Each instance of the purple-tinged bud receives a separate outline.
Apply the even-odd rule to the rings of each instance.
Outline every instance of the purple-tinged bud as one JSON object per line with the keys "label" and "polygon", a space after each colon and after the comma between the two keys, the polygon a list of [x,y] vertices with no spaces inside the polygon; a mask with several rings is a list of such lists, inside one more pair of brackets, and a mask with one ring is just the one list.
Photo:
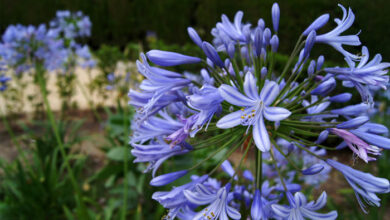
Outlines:
{"label": "purple-tinged bud", "polygon": [[306,39],[304,50],[304,52],[303,57],[305,58],[309,57],[311,51],[313,46],[314,46],[315,41],[316,37],[316,33],[314,30],[310,32],[310,33]]}
{"label": "purple-tinged bud", "polygon": [[337,103],[342,103],[347,102],[351,99],[352,95],[351,93],[343,93],[339,94],[329,98],[329,101]]}
{"label": "purple-tinged bud", "polygon": [[193,42],[199,46],[201,49],[202,47],[202,40],[196,31],[196,30],[191,27],[188,27],[187,30],[189,35]]}
{"label": "purple-tinged bud", "polygon": [[316,144],[320,144],[328,138],[329,132],[328,130],[323,130],[325,131],[322,131],[315,142]]}
{"label": "purple-tinged bud", "polygon": [[229,69],[229,67],[231,63],[229,59],[227,59],[229,58],[225,59],[224,64],[225,68],[228,69]]}
{"label": "purple-tinged bud", "polygon": [[373,134],[370,133],[357,130],[350,130],[351,133],[357,136],[367,142],[378,147],[389,150],[390,148],[390,139],[379,135]]}
{"label": "purple-tinged bud", "polygon": [[235,55],[235,47],[234,43],[230,42],[228,45],[227,50],[227,52],[230,58],[233,59],[234,59]]}
{"label": "purple-tinged bud", "polygon": [[222,68],[224,67],[224,64],[214,47],[209,43],[204,41],[202,44],[202,48],[206,56],[216,65]]}
{"label": "purple-tinged bud", "polygon": [[273,36],[270,41],[272,53],[273,51],[274,53],[277,52],[279,44],[279,40],[277,36],[278,35],[273,35]]}
{"label": "purple-tinged bud", "polygon": [[370,108],[369,105],[368,105],[364,103],[361,103],[359,104],[347,106],[343,108],[339,109],[335,109],[331,110],[331,113],[340,115],[349,116],[357,116],[363,113],[368,112],[366,111]]}
{"label": "purple-tinged bud", "polygon": [[244,57],[247,63],[250,64],[251,64],[251,60],[249,55],[248,48],[246,46],[242,46],[244,47],[241,47],[241,53],[242,57]]}
{"label": "purple-tinged bud", "polygon": [[368,133],[379,134],[387,134],[388,132],[388,128],[385,126],[381,124],[375,123],[366,123],[364,126],[365,131],[370,132]]}
{"label": "purple-tinged bud", "polygon": [[330,92],[336,87],[336,82],[334,78],[332,77],[325,81],[324,81],[316,88],[310,93],[313,95],[318,95],[325,96]]}
{"label": "purple-tinged bud", "polygon": [[250,26],[248,25],[246,25],[244,26],[242,31],[245,37],[247,42],[250,42],[251,40],[251,33]]}
{"label": "purple-tinged bud", "polygon": [[319,71],[322,67],[324,63],[324,56],[322,55],[318,57],[317,61],[317,65],[316,70]]}
{"label": "purple-tinged bud", "polygon": [[350,120],[344,122],[337,125],[336,127],[340,129],[350,129],[357,128],[364,124],[370,120],[369,117],[365,116],[360,116],[355,118],[354,118]]}
{"label": "purple-tinged bud", "polygon": [[263,207],[261,199],[261,193],[259,189],[256,189],[255,192],[253,199],[253,201],[251,207],[251,216],[253,220],[260,220],[263,216]]}
{"label": "purple-tinged bud", "polygon": [[307,72],[309,76],[313,74],[315,69],[316,62],[313,60],[311,60],[310,64],[309,64]]}
{"label": "purple-tinged bud", "polygon": [[310,167],[306,169],[301,171],[303,175],[314,175],[320,173],[324,168],[324,166],[320,164],[315,164]]}
{"label": "purple-tinged bud", "polygon": [[260,57],[261,53],[262,46],[263,44],[263,30],[259,27],[258,26],[255,30],[254,37],[254,41],[255,53],[257,57]]}
{"label": "purple-tinged bud", "polygon": [[172,66],[184,64],[188,64],[197,63],[201,62],[201,59],[197,57],[194,57],[181,54],[173,52],[167,51],[156,50],[152,50],[146,53],[146,54],[149,60],[155,64],[162,66]]}
{"label": "purple-tinged bud", "polygon": [[276,3],[274,3],[272,7],[272,18],[274,31],[276,32],[278,31],[280,16],[280,12],[279,5]]}
{"label": "purple-tinged bud", "polygon": [[150,185],[155,186],[163,186],[172,182],[182,177],[188,173],[188,171],[186,170],[181,170],[183,171],[179,171],[165,174],[158,176],[154,178],[150,181]]}
{"label": "purple-tinged bud", "polygon": [[207,65],[213,68],[214,68],[214,64],[213,61],[211,61],[208,57],[206,60]]}
{"label": "purple-tinged bud", "polygon": [[261,17],[258,21],[257,26],[262,30],[264,30],[265,26],[265,23],[263,19]]}
{"label": "purple-tinged bud", "polygon": [[248,180],[253,182],[255,180],[252,173],[248,170],[244,170],[243,174],[242,174],[244,178]]}
{"label": "purple-tinged bud", "polygon": [[[236,173],[235,172],[231,164],[228,160],[225,160],[221,165],[222,170],[228,174],[229,176],[234,177],[232,176]],[[236,181],[238,179],[236,175],[235,178]]]}
{"label": "purple-tinged bud", "polygon": [[262,67],[261,72],[261,77],[263,80],[266,76],[268,72],[266,67]]}
{"label": "purple-tinged bud", "polygon": [[263,49],[262,47],[261,52],[260,58],[265,61],[266,61],[267,52],[266,51],[264,47]]}
{"label": "purple-tinged bud", "polygon": [[321,28],[322,27],[328,22],[329,18],[329,14],[326,14],[322,15],[315,20],[303,33],[303,35],[308,35],[310,32],[314,30],[315,31]]}
{"label": "purple-tinged bud", "polygon": [[263,42],[265,46],[269,45],[271,37],[271,32],[269,28],[265,28],[264,33],[263,31],[264,38]]}

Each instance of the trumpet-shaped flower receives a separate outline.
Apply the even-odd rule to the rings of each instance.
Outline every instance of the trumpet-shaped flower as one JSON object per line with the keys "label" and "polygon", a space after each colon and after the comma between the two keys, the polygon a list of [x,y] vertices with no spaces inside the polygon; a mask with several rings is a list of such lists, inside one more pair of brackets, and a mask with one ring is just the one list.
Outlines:
{"label": "trumpet-shaped flower", "polygon": [[231,199],[229,192],[230,188],[230,184],[226,185],[227,186],[221,188],[215,193],[212,192],[204,186],[199,184],[194,191],[185,190],[184,194],[190,203],[197,205],[204,205],[209,204],[208,206],[198,213],[193,219],[199,220],[204,218],[213,219],[228,219],[228,215],[232,219],[241,219],[241,214],[237,210],[233,208],[228,204]]}
{"label": "trumpet-shaped flower", "polygon": [[316,219],[320,220],[321,219],[331,220],[337,218],[337,211],[332,211],[326,214],[315,212],[325,206],[326,204],[327,195],[324,191],[316,201],[307,202],[306,196],[300,192],[294,193],[294,197],[289,193],[287,193],[288,201],[289,199],[290,206],[284,206],[276,204],[272,204],[272,209],[277,217],[282,219],[301,220],[305,218],[312,219]]}
{"label": "trumpet-shaped flower", "polygon": [[[349,7],[348,12],[340,3],[339,6],[342,10],[343,12],[343,16],[341,20],[339,19],[335,19],[335,23],[336,22],[338,26],[336,28],[329,32],[321,35],[317,35],[316,40],[316,42],[320,43],[324,43],[328,44],[333,47],[345,56],[354,59],[359,58],[355,55],[351,54],[351,53],[346,51],[343,47],[343,45],[357,46],[361,44],[358,36],[356,35],[352,35],[340,36],[342,33],[351,27],[355,19],[355,15]],[[328,19],[323,19],[326,20]]]}
{"label": "trumpet-shaped flower", "polygon": [[331,159],[327,159],[326,162],[331,166],[336,169],[343,174],[347,181],[351,186],[354,189],[356,197],[363,211],[367,213],[365,209],[366,207],[363,201],[370,205],[374,205],[378,207],[380,206],[380,200],[375,193],[389,193],[390,189],[389,181],[387,179],[381,178],[376,177],[368,173],[365,173],[354,169],[346,165],[340,163]]}
{"label": "trumpet-shaped flower", "polygon": [[245,96],[234,87],[227,85],[220,86],[219,90],[222,97],[228,102],[234,105],[242,107],[242,109],[238,111],[229,114],[220,119],[217,123],[217,127],[225,129],[240,125],[248,126],[248,130],[253,125],[252,135],[257,147],[262,151],[268,151],[270,148],[270,142],[268,133],[264,121],[264,117],[270,121],[280,121],[289,117],[291,112],[284,108],[270,106],[279,93],[279,88],[278,84],[269,80],[259,94],[256,84],[256,80],[252,73],[248,72],[245,77],[244,88]]}

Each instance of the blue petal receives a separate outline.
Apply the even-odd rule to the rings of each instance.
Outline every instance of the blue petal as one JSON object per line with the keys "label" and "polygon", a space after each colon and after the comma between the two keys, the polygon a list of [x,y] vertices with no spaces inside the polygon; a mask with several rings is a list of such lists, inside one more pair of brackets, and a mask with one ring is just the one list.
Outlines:
{"label": "blue petal", "polygon": [[266,83],[262,89],[260,95],[260,100],[262,100],[266,106],[270,105],[272,103],[279,93],[279,87],[277,83],[273,81],[270,81]]}
{"label": "blue petal", "polygon": [[232,104],[238,106],[244,106],[242,107],[252,106],[255,104],[255,100],[249,98],[245,96],[241,93],[235,88],[231,86],[223,84],[218,89],[223,99]]}
{"label": "blue petal", "polygon": [[239,111],[234,112],[227,115],[226,115],[219,120],[216,125],[219,128],[225,129],[234,127],[240,124],[241,124],[241,117],[243,114],[243,112],[239,110]]}
{"label": "blue petal", "polygon": [[251,72],[247,72],[245,76],[244,87],[244,91],[247,96],[254,100],[259,99],[258,91],[257,88],[256,84],[256,80],[252,73]]}
{"label": "blue petal", "polygon": [[350,132],[366,141],[367,142],[373,145],[386,149],[390,149],[390,139],[379,135],[367,133],[368,132],[364,132],[357,130],[351,130]]}
{"label": "blue petal", "polygon": [[264,120],[262,116],[260,116],[259,120],[254,124],[253,131],[253,138],[258,149],[263,152],[269,151],[270,147],[270,141],[268,133],[264,123]]}
{"label": "blue petal", "polygon": [[264,114],[264,116],[267,120],[272,121],[279,121],[283,120],[287,118],[291,115],[291,112],[288,110],[284,108],[278,107],[265,107]]}

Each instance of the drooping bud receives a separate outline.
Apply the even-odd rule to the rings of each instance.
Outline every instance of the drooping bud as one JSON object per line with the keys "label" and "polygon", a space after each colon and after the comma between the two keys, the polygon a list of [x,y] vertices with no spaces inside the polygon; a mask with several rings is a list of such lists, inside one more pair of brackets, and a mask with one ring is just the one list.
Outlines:
{"label": "drooping bud", "polygon": [[324,168],[324,166],[320,164],[315,164],[310,167],[306,169],[301,171],[303,175],[314,175],[320,173]]}
{"label": "drooping bud", "polygon": [[330,92],[336,87],[336,82],[334,78],[333,77],[324,81],[316,88],[310,93],[313,95],[318,95],[325,96]]}
{"label": "drooping bud", "polygon": [[337,125],[336,127],[340,129],[350,129],[357,128],[364,124],[370,120],[369,117],[365,116],[360,116],[355,118],[354,118],[350,120],[343,122]]}
{"label": "drooping bud", "polygon": [[214,47],[209,43],[204,41],[202,44],[202,48],[205,54],[213,63],[221,68],[225,67],[224,66],[224,64]]}
{"label": "drooping bud", "polygon": [[343,93],[339,94],[329,98],[329,101],[337,103],[343,103],[349,101],[351,99],[352,95],[351,93]]}
{"label": "drooping bud", "polygon": [[182,177],[188,173],[188,171],[186,170],[182,170],[180,171],[174,172],[161,175],[154,178],[150,181],[150,185],[155,186],[163,186],[172,182]]}

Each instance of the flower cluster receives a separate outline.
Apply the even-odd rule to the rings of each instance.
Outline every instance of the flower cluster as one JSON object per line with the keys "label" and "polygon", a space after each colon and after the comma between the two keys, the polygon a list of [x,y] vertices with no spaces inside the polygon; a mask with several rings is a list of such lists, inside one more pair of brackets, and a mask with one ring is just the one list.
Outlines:
{"label": "flower cluster", "polygon": [[[302,192],[305,186],[316,186],[327,180],[328,174],[332,168],[341,172],[354,191],[361,208],[365,211],[366,205],[380,206],[380,200],[376,194],[389,192],[389,181],[354,169],[341,163],[327,158],[327,150],[335,151],[348,146],[352,153],[367,163],[376,159],[383,149],[389,149],[390,140],[384,136],[388,131],[385,126],[371,122],[369,113],[374,107],[370,87],[385,88],[388,82],[387,69],[390,65],[381,61],[381,56],[377,55],[370,61],[367,47],[362,47],[362,57],[345,50],[345,46],[357,46],[361,44],[358,35],[343,35],[351,27],[355,18],[352,10],[339,5],[343,12],[343,18],[335,19],[336,27],[327,33],[318,32],[329,21],[329,14],[322,15],[302,32],[287,62],[279,62],[276,57],[280,41],[278,36],[280,13],[279,7],[276,2],[272,8],[272,27],[267,27],[263,19],[259,19],[256,25],[242,22],[243,12],[237,12],[232,23],[225,14],[211,31],[214,38],[212,44],[202,40],[193,27],[188,28],[189,37],[203,50],[205,56],[200,58],[167,51],[153,50],[141,55],[141,60],[137,61],[138,70],[145,78],[137,90],[129,90],[130,104],[137,108],[137,113],[133,122],[131,142],[133,148],[132,153],[136,158],[134,162],[149,162],[146,171],[152,171],[151,186],[164,186],[192,173],[219,152],[224,152],[222,158],[208,174],[201,176],[192,175],[189,183],[174,187],[169,191],[156,192],[152,197],[169,210],[166,219],[234,219],[247,218],[246,213],[250,213],[251,219],[337,219],[337,211],[325,213],[318,210],[326,205],[327,193],[323,192],[316,201],[308,201]],[[164,174],[156,175],[162,163],[177,156],[205,150],[208,155],[192,166]],[[316,44],[326,44],[342,54],[347,62],[348,67],[324,67],[324,55],[314,59],[309,55]],[[177,65],[203,63],[204,67],[200,72],[200,78],[192,77],[163,68]],[[231,178],[220,182],[211,176],[220,166]],[[228,160],[234,152],[242,157],[233,167]],[[355,102],[352,95],[356,89],[361,97]]]}
{"label": "flower cluster", "polygon": [[8,66],[13,68],[17,74],[28,71],[36,67],[37,64],[42,65],[47,71],[58,70],[64,70],[68,64],[73,62],[72,60],[75,54],[80,58],[79,64],[86,67],[90,67],[95,65],[95,61],[93,60],[89,51],[88,46],[80,44],[76,42],[76,37],[84,37],[90,35],[91,24],[88,17],[79,12],[74,14],[67,11],[59,11],[56,18],[50,23],[50,29],[43,24],[37,26],[10,25],[3,34],[0,46],[1,55],[2,59]]}

